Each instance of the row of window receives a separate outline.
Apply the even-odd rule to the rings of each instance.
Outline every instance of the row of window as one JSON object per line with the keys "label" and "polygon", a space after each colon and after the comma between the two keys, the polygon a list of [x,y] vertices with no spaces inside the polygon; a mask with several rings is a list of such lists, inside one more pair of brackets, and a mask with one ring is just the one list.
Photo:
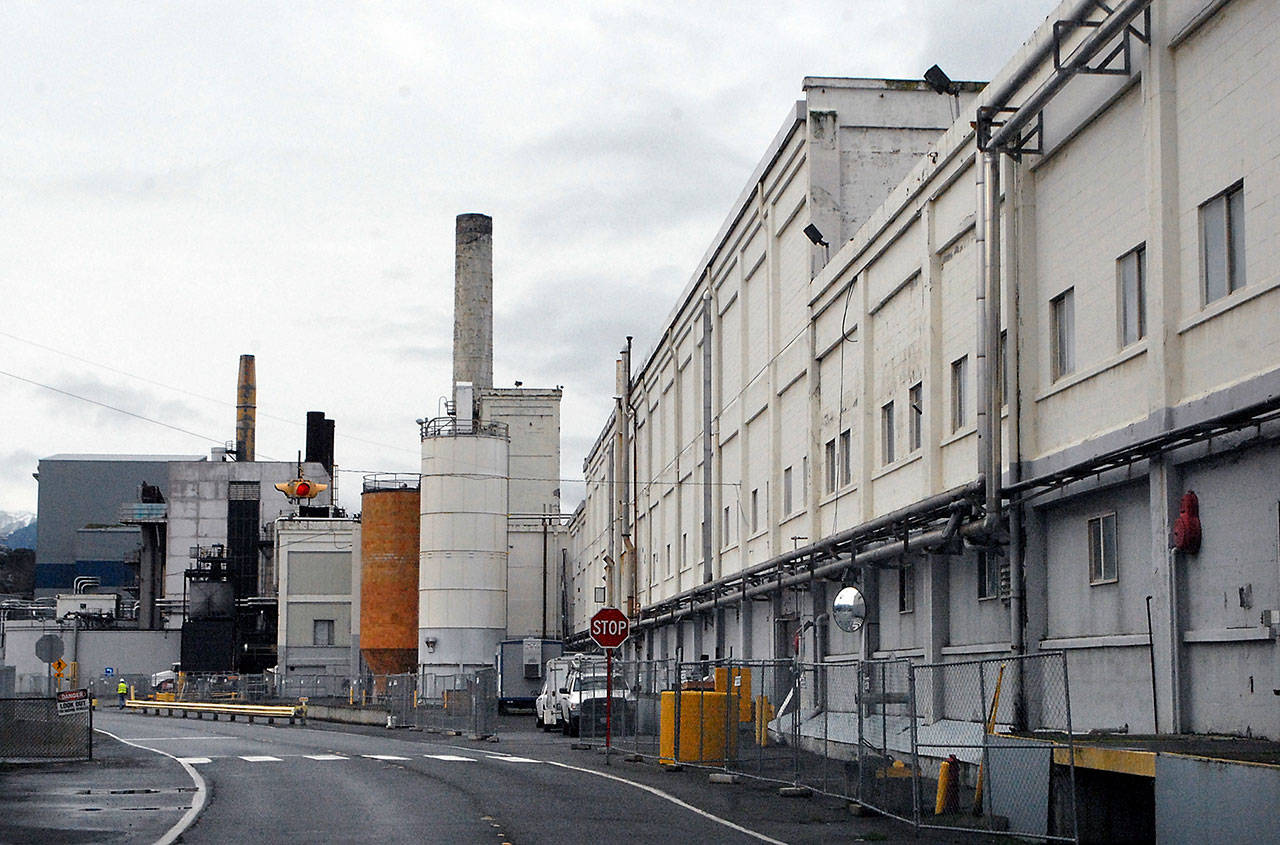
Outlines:
{"label": "row of window", "polygon": [[[1244,191],[1242,180],[1201,205],[1198,213],[1200,252],[1199,269],[1202,303],[1207,305],[1243,287],[1246,282],[1245,267]],[[1144,242],[1117,259],[1118,332],[1121,347],[1132,345],[1146,336],[1146,251]],[[1075,344],[1074,289],[1068,288],[1050,300],[1051,376],[1054,381],[1076,372]]]}

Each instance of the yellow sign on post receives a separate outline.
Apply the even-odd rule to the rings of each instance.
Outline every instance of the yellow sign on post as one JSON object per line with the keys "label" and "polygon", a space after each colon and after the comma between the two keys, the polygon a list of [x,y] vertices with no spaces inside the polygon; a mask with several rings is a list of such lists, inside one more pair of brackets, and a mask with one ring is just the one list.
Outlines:
{"label": "yellow sign on post", "polygon": [[60,658],[53,662],[52,666],[56,675],[61,678],[68,664],[62,659]]}

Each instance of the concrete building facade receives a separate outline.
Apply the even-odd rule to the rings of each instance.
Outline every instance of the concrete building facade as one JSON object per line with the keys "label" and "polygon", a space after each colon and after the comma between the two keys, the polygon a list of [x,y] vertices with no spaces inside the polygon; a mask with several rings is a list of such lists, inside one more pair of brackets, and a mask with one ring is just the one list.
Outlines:
{"label": "concrete building facade", "polygon": [[274,554],[278,575],[277,672],[283,677],[294,675],[324,675],[352,678],[360,676],[361,572],[361,524],[353,519],[290,517],[276,520],[272,529]]}
{"label": "concrete building facade", "polygon": [[[572,624],[580,632],[595,608],[586,585],[608,583],[611,603],[622,603],[634,578],[643,655],[762,658],[788,654],[794,633],[828,609],[832,583],[736,602],[729,590],[716,610],[699,609],[699,594],[747,574],[783,572],[807,552],[816,561],[837,537],[903,538],[902,552],[854,569],[869,603],[869,623],[858,636],[827,628],[823,656],[907,657],[924,663],[1060,649],[1068,654],[1074,727],[1169,732],[1226,732],[1280,738],[1280,561],[1280,431],[1280,258],[1275,225],[1280,176],[1272,146],[1280,118],[1256,100],[1280,68],[1280,8],[1265,1],[1120,3],[1114,13],[1129,16],[1106,47],[1125,41],[1130,65],[1111,75],[1076,73],[1055,82],[1053,22],[1106,13],[1069,0],[1043,25],[976,100],[979,107],[1038,105],[1020,137],[990,146],[1008,115],[963,106],[956,122],[899,159],[899,180],[837,230],[821,201],[847,195],[866,156],[850,152],[820,193],[824,97],[837,83],[808,79],[805,101],[774,143],[678,304],[657,348],[628,379],[630,416],[611,420],[586,462],[588,493],[574,543]],[[611,495],[618,429],[635,461],[632,502]],[[1000,443],[998,508],[984,506],[983,460]],[[940,526],[958,507],[971,531],[961,548],[936,543]],[[807,219],[831,227],[831,256],[790,234]],[[1059,32],[1061,56],[1086,46],[1096,27]],[[634,567],[612,577],[604,556],[634,543]],[[989,220],[974,188],[1001,185]],[[851,105],[834,124],[855,124],[865,105]],[[1000,320],[979,323],[991,302]],[[940,109],[949,97],[921,90]],[[996,175],[982,164],[993,150]]]}

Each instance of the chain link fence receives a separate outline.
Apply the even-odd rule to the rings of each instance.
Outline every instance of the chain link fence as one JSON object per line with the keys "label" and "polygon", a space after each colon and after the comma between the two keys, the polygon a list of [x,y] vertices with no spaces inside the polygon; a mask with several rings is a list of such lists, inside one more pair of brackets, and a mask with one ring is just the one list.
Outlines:
{"label": "chain link fence", "polygon": [[12,762],[27,761],[78,760],[92,758],[92,715],[87,707],[76,712],[59,714],[57,701],[53,698],[28,698],[0,698],[0,760]]}
{"label": "chain link fence", "polygon": [[[1065,658],[1060,652],[1025,657],[916,665],[905,659],[811,663],[790,660],[677,663],[673,661],[615,661],[612,699],[604,691],[603,665],[598,678],[576,693],[581,711],[565,729],[591,741],[604,741],[607,728],[612,747],[670,764],[698,766],[842,797],[920,827],[1075,842],[1074,762]],[[605,724],[606,702],[612,700],[610,726]]]}

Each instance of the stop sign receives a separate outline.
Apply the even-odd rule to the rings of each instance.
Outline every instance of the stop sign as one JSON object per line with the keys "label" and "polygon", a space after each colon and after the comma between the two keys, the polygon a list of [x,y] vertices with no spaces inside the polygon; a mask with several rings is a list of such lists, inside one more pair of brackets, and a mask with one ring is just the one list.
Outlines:
{"label": "stop sign", "polygon": [[606,607],[597,612],[590,620],[589,632],[591,637],[601,648],[610,649],[617,648],[626,640],[629,634],[629,620],[618,608]]}

